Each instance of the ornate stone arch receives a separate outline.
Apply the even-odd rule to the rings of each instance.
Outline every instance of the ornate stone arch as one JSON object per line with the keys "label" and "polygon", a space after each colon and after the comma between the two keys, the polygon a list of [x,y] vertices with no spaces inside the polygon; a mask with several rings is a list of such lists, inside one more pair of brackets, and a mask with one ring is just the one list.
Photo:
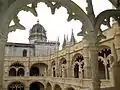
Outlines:
{"label": "ornate stone arch", "polygon": [[62,90],[62,89],[61,85],[57,84],[54,84],[54,90]]}
{"label": "ornate stone arch", "polygon": [[71,87],[68,87],[64,90],[75,90],[75,88],[74,88],[70,86]]}
{"label": "ornate stone arch", "polygon": [[46,85],[46,90],[52,90],[52,84],[49,82],[47,82]]}
{"label": "ornate stone arch", "polygon": [[17,62],[13,62],[9,67],[10,67],[17,65],[23,67],[25,67],[23,63],[16,61]]}
{"label": "ornate stone arch", "polygon": [[[29,11],[30,9],[30,8],[25,5],[32,3],[32,5],[31,9],[33,9],[34,11],[35,12],[30,11],[36,16],[37,14],[35,10],[36,7],[37,7],[37,3],[40,2],[45,2],[43,3],[47,4],[47,6],[51,8],[52,15],[53,14],[55,13],[55,9],[58,8],[60,8],[62,6],[66,8],[68,12],[69,16],[68,20],[70,20],[74,18],[75,19],[76,19],[80,20],[83,24],[84,25],[88,27],[85,27],[90,29],[88,30],[93,30],[93,28],[91,22],[85,12],[76,4],[72,1],[70,0],[59,0],[61,1],[55,0],[46,0],[42,1],[38,0],[25,0],[27,1],[22,0],[18,1],[20,0],[15,0],[17,1],[13,1],[15,2],[10,4],[8,9],[7,9],[5,13],[3,13],[3,16],[6,17],[5,21],[3,17],[1,18],[3,22],[4,21],[1,25],[1,26],[6,25],[8,26],[9,25],[8,21],[9,23],[13,18],[17,20],[19,18],[16,18],[16,14],[17,15],[19,11],[24,10]],[[52,2],[55,2],[55,4],[52,4]],[[23,29],[24,29],[24,27],[20,27]],[[19,23],[19,22],[20,21],[16,22]],[[5,31],[8,32],[10,31]],[[18,28],[20,28],[19,26]]]}
{"label": "ornate stone arch", "polygon": [[109,79],[110,78],[109,71],[110,65],[111,67],[110,62],[111,62],[109,57],[111,54],[111,48],[109,46],[105,45],[101,45],[100,48],[98,55],[99,55],[98,58],[98,65],[100,74],[100,78],[103,79]]}
{"label": "ornate stone arch", "polygon": [[48,65],[45,63],[33,63],[35,64],[31,65],[30,70],[30,76],[46,76],[48,73]]}
{"label": "ornate stone arch", "polygon": [[59,76],[62,77],[67,77],[67,62],[66,58],[62,57],[63,58],[59,59]]}
{"label": "ornate stone arch", "polygon": [[37,81],[33,81],[35,82],[31,82],[29,88],[29,90],[35,90],[35,89],[37,90],[42,89],[40,90],[44,90],[45,86],[45,84],[42,84],[44,83]]}
{"label": "ornate stone arch", "polygon": [[18,89],[23,90],[25,90],[25,84],[23,82],[19,81],[13,81],[9,83],[7,88],[9,89],[7,90],[10,90],[15,87]]}
{"label": "ornate stone arch", "polygon": [[73,54],[75,55],[73,56],[71,64],[73,72],[74,78],[83,78],[84,76],[84,60],[83,56],[79,53],[75,53],[77,54]]}
{"label": "ornate stone arch", "polygon": [[83,55],[79,53],[75,53],[73,57],[72,58],[71,64],[75,63],[76,59],[79,58],[81,59],[77,62],[82,62],[80,61],[84,60]]}
{"label": "ornate stone arch", "polygon": [[18,62],[15,62],[11,64],[9,68],[9,76],[24,76],[25,72],[25,68],[23,64]]}

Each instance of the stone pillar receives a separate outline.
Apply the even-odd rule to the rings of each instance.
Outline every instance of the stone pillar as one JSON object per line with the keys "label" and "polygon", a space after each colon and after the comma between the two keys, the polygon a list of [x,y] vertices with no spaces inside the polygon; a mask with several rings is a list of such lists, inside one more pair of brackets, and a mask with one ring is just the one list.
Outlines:
{"label": "stone pillar", "polygon": [[5,51],[5,47],[7,40],[7,35],[9,34],[5,34],[5,35],[2,33],[0,33],[0,90],[3,90],[3,84],[2,86],[3,82],[3,78],[4,68],[4,57]]}
{"label": "stone pillar", "polygon": [[24,86],[25,90],[29,90],[29,86],[25,86],[25,88]]}
{"label": "stone pillar", "polygon": [[51,61],[48,62],[48,67],[47,76],[52,76],[52,69],[53,69],[51,65]]}
{"label": "stone pillar", "polygon": [[71,65],[72,58],[70,54],[68,55],[67,66],[67,77],[70,78],[72,77],[72,63]]}
{"label": "stone pillar", "polygon": [[119,77],[120,71],[120,39],[119,41],[120,37],[120,27],[117,25],[116,24],[114,28],[113,28],[115,31],[114,39],[114,43],[112,48],[112,52],[114,59],[114,61],[112,63],[112,67],[113,77],[113,81],[115,86],[115,90],[120,90],[120,84],[119,86],[120,82],[120,79],[119,81],[120,75]]}
{"label": "stone pillar", "polygon": [[89,52],[88,42],[86,38],[84,36],[83,43],[83,50],[84,64],[84,78],[91,78],[91,69],[90,65]]}
{"label": "stone pillar", "polygon": [[25,76],[29,76],[30,75],[29,71],[31,70],[28,69],[31,69],[27,66],[25,69]]}
{"label": "stone pillar", "polygon": [[90,31],[88,37],[87,35],[87,39],[89,43],[89,50],[90,60],[91,64],[90,62],[91,68],[92,82],[92,90],[100,90],[100,80],[99,75],[98,62],[98,48],[99,44],[97,40],[99,39],[97,39],[97,35],[95,31],[96,30],[91,30],[93,31]]}
{"label": "stone pillar", "polygon": [[120,78],[119,80],[120,76],[120,62],[114,62],[114,63],[112,67],[113,75],[113,83],[115,87],[115,89],[113,90],[120,90]]}
{"label": "stone pillar", "polygon": [[112,29],[115,29],[114,41],[116,52],[118,55],[118,59],[120,59],[120,27],[117,26]]}

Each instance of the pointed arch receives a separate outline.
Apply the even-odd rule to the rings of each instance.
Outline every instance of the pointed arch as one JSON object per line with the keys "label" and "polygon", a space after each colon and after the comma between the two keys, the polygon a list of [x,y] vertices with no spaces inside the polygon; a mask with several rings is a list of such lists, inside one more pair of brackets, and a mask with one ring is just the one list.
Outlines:
{"label": "pointed arch", "polygon": [[74,74],[74,78],[84,78],[84,60],[83,56],[79,53],[77,53],[73,56],[72,60],[72,64],[75,66],[73,66]]}
{"label": "pointed arch", "polygon": [[52,90],[52,85],[48,82],[46,85],[46,90]]}
{"label": "pointed arch", "polygon": [[67,66],[66,68],[67,60],[63,57],[62,57],[59,62],[59,70],[60,72],[59,73],[60,77],[67,77]]}
{"label": "pointed arch", "polygon": [[109,71],[110,65],[110,61],[109,57],[111,54],[111,48],[109,46],[103,45],[101,47],[100,45],[100,50],[98,54],[99,58],[98,56],[99,67],[100,75],[100,79],[109,79],[110,78]]}
{"label": "pointed arch", "polygon": [[56,84],[55,83],[54,90],[61,90],[63,89],[59,86],[61,85]]}

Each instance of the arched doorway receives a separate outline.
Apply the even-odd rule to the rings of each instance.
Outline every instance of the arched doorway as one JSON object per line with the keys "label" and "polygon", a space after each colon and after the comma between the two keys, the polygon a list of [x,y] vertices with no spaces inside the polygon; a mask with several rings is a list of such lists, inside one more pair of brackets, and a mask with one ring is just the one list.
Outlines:
{"label": "arched doorway", "polygon": [[24,90],[24,86],[23,83],[19,82],[14,82],[12,83],[8,86],[8,90]]}
{"label": "arched doorway", "polygon": [[63,89],[59,86],[61,85],[56,84],[54,88],[54,90],[61,90]]}
{"label": "arched doorway", "polygon": [[30,89],[28,90],[44,90],[44,85],[42,83],[38,82],[35,82],[30,85]]}
{"label": "arched doorway", "polygon": [[52,90],[52,87],[50,83],[48,81],[46,88],[46,90]]}

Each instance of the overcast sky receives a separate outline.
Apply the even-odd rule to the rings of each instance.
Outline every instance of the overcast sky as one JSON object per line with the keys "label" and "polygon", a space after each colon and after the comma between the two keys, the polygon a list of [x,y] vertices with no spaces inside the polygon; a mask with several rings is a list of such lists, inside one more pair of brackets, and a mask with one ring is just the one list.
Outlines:
{"label": "overcast sky", "polygon": [[[59,8],[61,9],[56,10],[55,14],[53,16],[51,13],[50,8],[47,7],[44,3],[40,3],[39,5],[38,3],[37,13],[38,11],[38,17],[34,17],[31,13],[27,12],[21,11],[18,15],[20,19],[20,23],[24,25],[26,28],[27,29],[23,31],[19,30],[14,31],[16,32],[9,33],[8,37],[8,41],[10,42],[25,43],[29,43],[28,39],[29,35],[29,31],[32,27],[35,23],[36,25],[38,18],[40,23],[45,28],[47,32],[47,36],[49,41],[56,41],[58,36],[59,36],[60,39],[59,39],[62,45],[63,37],[64,39],[64,34],[69,36],[69,40],[70,38],[72,29],[73,29],[75,37],[78,42],[81,40],[81,37],[79,37],[78,38],[77,33],[81,31],[81,23],[78,21],[73,20],[69,22],[67,22],[67,19],[68,15],[66,9],[63,7]],[[102,11],[112,7],[112,5],[107,1],[109,0],[93,0],[94,10],[95,8],[95,13],[96,15],[100,13]],[[85,10],[86,6],[86,0],[72,0],[75,2],[80,6],[81,6],[81,8]]]}

